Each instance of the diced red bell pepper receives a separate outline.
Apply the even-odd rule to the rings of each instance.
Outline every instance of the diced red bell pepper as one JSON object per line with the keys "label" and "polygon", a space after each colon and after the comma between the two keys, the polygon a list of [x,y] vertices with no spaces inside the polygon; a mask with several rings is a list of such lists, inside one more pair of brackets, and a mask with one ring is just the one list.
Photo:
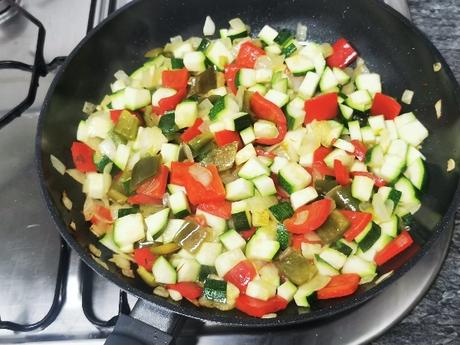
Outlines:
{"label": "diced red bell pepper", "polygon": [[177,90],[182,89],[186,89],[189,77],[189,73],[187,69],[183,68],[182,69],[170,70],[164,70],[162,73],[162,83],[164,87],[176,89]]}
{"label": "diced red bell pepper", "polygon": [[275,185],[276,191],[277,191],[277,195],[282,199],[289,199],[290,197],[290,195],[283,189],[279,183],[278,178],[279,177],[275,174],[271,174],[271,177]]}
{"label": "diced red bell pepper", "polygon": [[165,194],[168,177],[169,172],[166,166],[161,165],[158,173],[154,176],[148,179],[139,186],[136,190],[137,194],[142,194],[154,199],[162,199],[164,194]]}
{"label": "diced red bell pepper", "polygon": [[257,92],[255,92],[250,99],[250,109],[258,119],[266,120],[272,122],[277,126],[278,132],[278,136],[274,138],[260,138],[256,139],[256,143],[267,145],[273,145],[281,142],[284,138],[287,132],[287,123],[286,118],[283,112],[280,108]]}
{"label": "diced red bell pepper", "polygon": [[387,183],[386,182],[383,178],[377,176],[372,173],[369,172],[355,171],[351,173],[353,177],[354,176],[365,176],[370,178],[374,180],[374,183],[376,187],[379,187],[386,186]]}
{"label": "diced red bell pepper", "polygon": [[327,219],[329,215],[332,210],[333,204],[330,199],[322,199],[301,207],[296,210],[291,218],[286,219],[283,223],[286,227],[289,232],[296,234],[303,234],[310,231],[313,231],[320,227]]}
{"label": "diced red bell pepper", "polygon": [[231,203],[227,201],[219,201],[217,202],[209,202],[201,204],[199,204],[196,208],[201,210],[214,215],[218,217],[226,219],[230,219],[231,217]]}
{"label": "diced red bell pepper", "polygon": [[319,175],[322,179],[325,176],[335,176],[334,170],[328,167],[324,161],[317,161],[312,164],[311,170],[311,174],[315,176]]}
{"label": "diced red bell pepper", "polygon": [[226,81],[227,86],[232,92],[232,93],[236,95],[237,91],[236,83],[236,76],[238,72],[241,68],[235,64],[230,64],[225,67],[224,73],[224,77]]}
{"label": "diced red bell pepper", "polygon": [[179,103],[184,99],[187,94],[187,88],[177,89],[177,93],[169,97],[162,98],[159,102],[158,106],[152,106],[152,110],[158,115],[163,115],[165,112],[170,111],[175,109],[178,103]]}
{"label": "diced red bell pepper", "polygon": [[184,297],[188,299],[195,299],[199,298],[202,294],[203,290],[197,283],[191,282],[178,282],[180,283],[170,284],[166,285],[167,289],[169,289],[174,290],[178,292]]}
{"label": "diced red bell pepper", "polygon": [[207,170],[212,175],[210,184],[207,186],[204,185],[193,176],[190,172],[190,170],[193,166],[188,167],[188,168],[185,180],[185,186],[189,200],[193,205],[197,205],[203,203],[225,201],[225,189],[217,169],[215,165],[209,165],[206,167],[201,167]]}
{"label": "diced red bell pepper", "polygon": [[229,282],[236,286],[240,291],[244,293],[249,282],[253,280],[257,276],[257,272],[252,263],[248,259],[240,262],[236,265],[229,271],[225,274],[224,279]]}
{"label": "diced red bell pepper", "polygon": [[393,98],[389,96],[385,95],[381,93],[376,93],[374,97],[372,106],[370,111],[371,115],[384,115],[386,120],[392,120],[400,114],[401,109],[401,105]]}
{"label": "diced red bell pepper", "polygon": [[332,152],[333,150],[332,148],[324,147],[325,146],[320,146],[314,151],[313,156],[313,162],[315,162],[319,161],[324,162],[324,158]]}
{"label": "diced red bell pepper", "polygon": [[93,160],[94,150],[84,143],[75,141],[71,147],[71,152],[73,160],[75,166],[79,171],[84,173],[89,172],[96,172],[97,170],[96,166]]}
{"label": "diced red bell pepper", "polygon": [[334,160],[334,172],[336,180],[340,185],[345,186],[349,184],[350,182],[350,175],[348,169],[344,166],[340,160]]}
{"label": "diced red bell pepper", "polygon": [[332,46],[333,50],[333,54],[326,59],[327,63],[329,67],[337,67],[342,68],[346,67],[350,64],[357,58],[358,54],[356,51],[345,38],[339,38]]}
{"label": "diced red bell pepper", "polygon": [[413,241],[412,237],[407,230],[403,230],[400,235],[399,235],[390,242],[380,251],[376,255],[374,259],[377,265],[382,265],[412,245]]}
{"label": "diced red bell pepper", "polygon": [[131,205],[141,205],[158,204],[162,204],[162,199],[158,199],[142,194],[134,194],[136,195],[129,196],[127,200],[127,202]]}
{"label": "diced red bell pepper", "polygon": [[134,249],[134,259],[136,263],[140,266],[144,267],[147,271],[151,272],[153,264],[156,260],[156,256],[150,251],[150,248],[144,247],[145,248],[140,248]]}
{"label": "diced red bell pepper", "polygon": [[353,273],[344,274],[333,276],[328,284],[323,288],[317,291],[317,299],[329,299],[342,297],[350,295],[354,293],[358,288],[360,280],[360,275]]}
{"label": "diced red bell pepper", "polygon": [[194,222],[201,226],[202,227],[206,227],[208,226],[206,221],[205,217],[201,215],[196,215],[190,215],[185,217],[184,219],[190,221]]}
{"label": "diced red bell pepper", "polygon": [[236,300],[235,308],[239,310],[248,315],[255,317],[261,317],[264,315],[277,312],[286,308],[288,304],[288,301],[281,297],[277,296],[271,298],[265,301],[250,297],[241,293]]}
{"label": "diced red bell pepper", "polygon": [[201,134],[201,130],[199,128],[203,123],[203,119],[199,118],[197,118],[192,126],[188,128],[182,133],[180,137],[182,141],[186,143],[188,142],[200,134]]}
{"label": "diced red bell pepper", "polygon": [[182,186],[185,186],[185,182],[186,176],[188,173],[188,167],[189,167],[195,163],[192,162],[172,162],[171,165],[171,172],[170,183]]}
{"label": "diced red bell pepper", "polygon": [[336,117],[338,112],[338,97],[337,93],[328,93],[306,100],[304,106],[306,114],[304,123],[306,124],[311,123],[314,119],[319,121],[324,120],[328,120],[332,119]]}
{"label": "diced red bell pepper", "polygon": [[123,110],[110,110],[110,116],[113,123],[116,124],[118,121],[121,114]]}
{"label": "diced red bell pepper", "polygon": [[110,209],[100,205],[96,205],[94,215],[91,219],[92,224],[98,224],[101,222],[108,223],[112,223],[113,221],[112,215]]}
{"label": "diced red bell pepper", "polygon": [[256,152],[257,156],[261,156],[266,157],[272,159],[274,159],[276,156],[273,152],[267,151],[261,148],[256,148]]}
{"label": "diced red bell pepper", "polygon": [[321,244],[321,239],[317,236],[315,232],[309,232],[305,234],[293,234],[291,237],[291,247],[296,250],[301,250],[301,244],[304,243]]}
{"label": "diced red bell pepper", "polygon": [[348,241],[352,241],[363,231],[372,219],[372,214],[364,212],[358,212],[347,210],[340,210],[341,213],[349,220],[350,224],[348,228],[344,234],[344,238]]}
{"label": "diced red bell pepper", "polygon": [[239,232],[242,237],[246,240],[249,240],[253,235],[256,231],[257,229],[254,227],[250,228],[252,229],[241,231]]}
{"label": "diced red bell pepper", "polygon": [[366,146],[361,141],[357,140],[351,140],[351,142],[353,145],[355,149],[354,152],[355,157],[360,161],[364,161],[366,156],[367,150]]}
{"label": "diced red bell pepper", "polygon": [[239,133],[235,131],[226,130],[222,130],[214,133],[215,137],[215,140],[218,146],[223,146],[233,142],[238,142],[238,147],[242,146]]}
{"label": "diced red bell pepper", "polygon": [[264,50],[258,47],[251,42],[248,41],[241,44],[238,54],[236,58],[236,65],[242,68],[254,68],[257,59],[261,56],[267,54]]}

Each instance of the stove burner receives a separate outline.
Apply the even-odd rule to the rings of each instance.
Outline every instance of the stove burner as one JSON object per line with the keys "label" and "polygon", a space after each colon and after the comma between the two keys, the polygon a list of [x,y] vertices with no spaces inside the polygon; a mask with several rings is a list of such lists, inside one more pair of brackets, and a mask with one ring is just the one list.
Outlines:
{"label": "stove burner", "polygon": [[0,24],[4,23],[5,22],[16,15],[18,13],[17,9],[13,6],[12,7],[10,2],[13,2],[19,5],[21,4],[22,0],[0,0]]}

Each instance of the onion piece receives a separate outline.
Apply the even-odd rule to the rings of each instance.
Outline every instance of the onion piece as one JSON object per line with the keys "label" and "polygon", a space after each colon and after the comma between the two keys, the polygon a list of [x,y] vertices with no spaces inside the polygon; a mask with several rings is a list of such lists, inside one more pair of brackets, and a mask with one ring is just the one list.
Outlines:
{"label": "onion piece", "polygon": [[92,114],[96,109],[96,105],[90,102],[85,102],[82,109],[83,113],[87,114],[88,115]]}
{"label": "onion piece", "polygon": [[76,223],[73,221],[71,221],[69,225],[69,226],[71,230],[76,231]]}
{"label": "onion piece", "polygon": [[129,83],[130,77],[122,70],[117,70],[119,71],[115,72],[114,76],[117,80],[121,80],[122,81],[126,84],[128,85]]}
{"label": "onion piece", "polygon": [[297,214],[297,215],[294,221],[295,226],[296,225],[300,225],[304,223],[308,218],[309,214],[309,211],[305,210],[303,211]]}
{"label": "onion piece", "polygon": [[135,278],[135,276],[132,270],[130,269],[123,269],[121,270],[123,275],[130,278]]}
{"label": "onion piece", "polygon": [[78,170],[76,169],[67,169],[69,170],[64,171],[76,181],[83,185],[86,179],[86,175]]}
{"label": "onion piece", "polygon": [[168,289],[169,296],[172,300],[177,301],[183,300],[181,299],[183,298],[179,291],[177,291],[172,289]]}
{"label": "onion piece", "polygon": [[296,38],[299,41],[305,41],[307,37],[307,26],[302,24],[299,22],[298,24],[297,22],[296,35],[295,34]]}
{"label": "onion piece", "polygon": [[393,275],[394,271],[392,270],[382,275],[375,281],[375,285],[377,285],[381,283],[388,278]]}
{"label": "onion piece", "polygon": [[440,100],[442,99],[438,100],[435,104],[436,115],[437,119],[441,118],[442,114],[442,100]]}
{"label": "onion piece", "polygon": [[124,269],[128,270],[129,269],[131,268],[131,264],[129,260],[127,260],[124,256],[117,254],[113,254],[112,258],[108,260],[111,262],[112,262],[118,267],[123,270]]}
{"label": "onion piece", "polygon": [[434,72],[439,72],[442,68],[442,64],[439,62],[437,62],[433,64],[433,68]]}
{"label": "onion piece", "polygon": [[51,154],[50,157],[51,164],[56,170],[57,171],[62,175],[66,172],[66,168],[65,166],[58,158]]}
{"label": "onion piece", "polygon": [[456,164],[454,160],[453,159],[449,159],[447,162],[447,172],[449,172],[455,169]]}
{"label": "onion piece", "polygon": [[214,35],[215,31],[215,24],[211,17],[209,16],[207,16],[203,27],[203,32],[204,36],[210,36]]}
{"label": "onion piece", "polygon": [[109,268],[107,264],[99,258],[95,256],[92,253],[91,256],[94,260],[96,262],[101,266],[107,270],[109,270]]}
{"label": "onion piece", "polygon": [[403,93],[401,99],[402,102],[409,105],[411,104],[414,94],[415,93],[411,90],[407,90],[407,88]]}
{"label": "onion piece", "polygon": [[254,66],[255,69],[271,69],[272,67],[272,62],[271,58],[267,55],[263,55],[258,58],[257,59]]}
{"label": "onion piece", "polygon": [[212,173],[206,168],[198,164],[193,164],[195,165],[190,166],[188,170],[191,176],[197,181],[204,186],[207,187],[211,184],[212,180]]}
{"label": "onion piece", "polygon": [[89,244],[88,249],[89,247],[90,252],[97,257],[100,257],[102,253],[100,249],[98,248],[93,244]]}
{"label": "onion piece", "polygon": [[64,206],[65,206],[67,210],[71,210],[73,205],[72,201],[70,199],[65,191],[63,191],[61,200]]}
{"label": "onion piece", "polygon": [[154,294],[161,297],[167,298],[169,297],[169,293],[167,289],[162,286],[158,286],[153,290],[153,294]]}

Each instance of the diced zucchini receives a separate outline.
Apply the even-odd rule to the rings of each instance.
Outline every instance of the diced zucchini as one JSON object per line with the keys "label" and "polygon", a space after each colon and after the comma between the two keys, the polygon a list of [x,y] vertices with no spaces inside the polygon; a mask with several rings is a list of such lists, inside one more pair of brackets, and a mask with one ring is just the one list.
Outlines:
{"label": "diced zucchini", "polygon": [[248,88],[256,84],[256,71],[253,69],[246,68],[242,68],[237,72],[235,80],[236,87],[241,86]]}
{"label": "diced zucchini", "polygon": [[374,262],[370,262],[363,259],[356,255],[351,255],[347,260],[344,265],[342,269],[342,273],[355,273],[363,277],[373,276],[376,271],[376,265]]}
{"label": "diced zucchini", "polygon": [[242,166],[238,173],[238,177],[239,176],[246,179],[252,179],[259,176],[266,176],[270,175],[270,169],[263,164],[257,157],[252,157]]}
{"label": "diced zucchini", "polygon": [[390,182],[394,181],[400,174],[401,173],[405,163],[404,159],[400,157],[393,155],[386,155],[383,161],[382,167],[381,167],[379,172],[379,176],[383,178],[385,181]]}
{"label": "diced zucchini", "polygon": [[368,146],[371,145],[372,145],[376,142],[376,138],[372,129],[370,126],[366,126],[361,128],[361,132],[362,138],[363,143]]}
{"label": "diced zucchini", "polygon": [[181,219],[170,219],[167,224],[165,230],[164,228],[162,235],[156,240],[166,243],[172,242],[176,235],[183,226],[185,223],[185,221]]}
{"label": "diced zucchini", "polygon": [[265,301],[272,297],[276,294],[276,286],[273,285],[268,282],[261,279],[254,279],[248,283],[246,290],[246,295],[247,295],[254,298]]}
{"label": "diced zucchini", "polygon": [[184,65],[189,71],[194,72],[200,73],[205,71],[206,69],[206,56],[200,51],[194,51],[192,52],[188,52],[184,54],[183,59],[183,63]]}
{"label": "diced zucchini", "polygon": [[376,116],[370,116],[368,119],[369,124],[372,129],[374,132],[374,134],[378,135],[382,130],[386,128],[385,124],[385,120],[383,115],[378,115]]}
{"label": "diced zucchini", "polygon": [[340,270],[345,263],[347,259],[347,256],[341,252],[337,250],[330,248],[325,248],[319,255],[319,256],[322,260],[326,262],[334,268],[338,270]]}
{"label": "diced zucchini", "polygon": [[319,83],[320,79],[320,75],[314,72],[307,72],[307,73],[298,90],[299,96],[303,97],[304,99],[308,99],[312,97],[315,93]]}
{"label": "diced zucchini", "polygon": [[341,161],[342,164],[347,167],[350,167],[354,160],[354,157],[350,155],[345,151],[341,149],[336,148],[331,152],[324,158],[324,161],[329,168],[334,168],[334,161],[337,160]]}
{"label": "diced zucchini", "polygon": [[350,107],[344,104],[339,104],[339,109],[341,113],[341,114],[346,120],[350,120],[352,117],[353,113],[353,109]]}
{"label": "diced zucchini", "polygon": [[194,124],[196,119],[198,115],[198,103],[194,101],[187,100],[180,103],[176,106],[175,113],[175,123],[179,129],[190,127]]}
{"label": "diced zucchini", "polygon": [[413,161],[407,168],[404,173],[404,176],[408,178],[415,187],[420,191],[423,187],[426,179],[425,166],[423,160],[419,158]]}
{"label": "diced zucchini", "polygon": [[366,176],[362,176],[358,175],[353,178],[351,190],[352,192],[352,196],[357,199],[361,201],[369,201],[373,191],[374,181],[373,179]]}
{"label": "diced zucchini", "polygon": [[289,193],[293,193],[294,192],[302,189],[309,185],[311,181],[311,176],[304,168],[297,164],[292,162],[288,162],[283,168],[279,170],[279,174],[278,176],[280,185]]}
{"label": "diced zucchini", "polygon": [[343,150],[350,153],[354,153],[355,149],[354,145],[350,142],[340,138],[336,140],[333,145],[335,147]]}
{"label": "diced zucchini", "polygon": [[229,271],[240,262],[246,260],[245,256],[241,249],[237,248],[239,249],[234,249],[223,253],[216,258],[215,263],[215,267],[217,272],[220,277],[224,277],[227,272]]}
{"label": "diced zucchini", "polygon": [[277,288],[277,295],[289,302],[293,299],[297,291],[297,287],[292,283],[287,280]]}
{"label": "diced zucchini", "polygon": [[350,137],[353,141],[354,140],[362,141],[362,138],[360,126],[358,121],[351,121],[349,122],[348,123],[348,128],[350,133]]}
{"label": "diced zucchini", "polygon": [[287,104],[286,111],[286,116],[287,120],[288,128],[291,131],[301,127],[304,122],[305,117],[304,102],[301,98],[297,97]]}
{"label": "diced zucchini", "polygon": [[210,266],[214,266],[217,258],[221,253],[222,251],[222,245],[223,244],[219,243],[203,242],[195,256],[195,259],[202,265]]}
{"label": "diced zucchini", "polygon": [[132,214],[119,218],[115,222],[113,232],[113,238],[114,242],[118,247],[122,248],[131,247],[131,250],[127,250],[132,252],[132,245],[136,242],[145,238],[144,220],[141,214],[137,213],[138,214]]}
{"label": "diced zucchini", "polygon": [[164,284],[172,284],[176,283],[177,279],[177,275],[176,271],[172,265],[168,261],[165,257],[161,256],[156,259],[153,265],[152,272],[155,278],[156,282]]}
{"label": "diced zucchini", "polygon": [[289,100],[289,96],[286,94],[282,92],[272,89],[271,88],[264,96],[265,98],[280,108],[287,104]]}
{"label": "diced zucchini", "polygon": [[203,294],[205,298],[211,301],[222,303],[227,303],[227,282],[223,280],[211,279],[205,279]]}
{"label": "diced zucchini", "polygon": [[321,253],[322,249],[322,245],[319,243],[314,243],[302,242],[301,245],[301,251],[303,256],[308,259],[314,259],[315,255]]}
{"label": "diced zucchini", "polygon": [[323,72],[323,73],[319,82],[320,89],[324,92],[333,89],[339,85],[338,81],[335,76],[335,75],[332,70],[328,67],[326,67]]}
{"label": "diced zucchini", "polygon": [[209,213],[202,210],[198,208],[196,212],[196,214],[204,217],[208,226],[212,228],[215,235],[217,236],[223,233],[224,233],[227,228],[226,220],[225,219]]}
{"label": "diced zucchini", "polygon": [[210,44],[206,50],[205,54],[208,59],[216,66],[219,71],[223,71],[225,66],[233,61],[234,57],[231,51],[227,49],[226,45],[220,40],[215,40]]}
{"label": "diced zucchini", "polygon": [[358,90],[348,95],[347,99],[346,99],[345,103],[352,108],[357,110],[363,112],[371,108],[372,103],[372,99],[368,92],[364,90]]}
{"label": "diced zucchini", "polygon": [[293,216],[294,212],[293,208],[291,206],[288,202],[283,202],[283,201],[279,203],[270,207],[269,209],[272,214],[277,221],[281,223],[286,219],[287,219]]}
{"label": "diced zucchini", "polygon": [[180,146],[176,144],[168,143],[163,143],[161,147],[160,153],[162,158],[163,163],[167,166],[170,167],[171,162],[174,162],[179,160],[180,148]]}
{"label": "diced zucchini", "polygon": [[310,59],[305,56],[297,54],[289,57],[285,59],[285,62],[288,68],[294,76],[303,76],[309,71],[313,70],[315,67],[313,63]]}
{"label": "diced zucchini", "polygon": [[413,121],[398,127],[397,125],[399,137],[408,143],[415,147],[419,145],[427,138],[429,133],[426,127],[419,121],[416,119]]}
{"label": "diced zucchini", "polygon": [[170,195],[169,198],[169,204],[172,212],[175,218],[183,218],[190,214],[190,209],[187,197],[183,191],[178,191],[175,193]]}
{"label": "diced zucchini", "polygon": [[201,265],[194,259],[184,259],[182,263],[177,272],[177,281],[180,282],[194,282],[198,280],[201,267]]}
{"label": "diced zucchini", "polygon": [[256,70],[256,82],[259,83],[267,83],[271,82],[273,72],[272,69],[268,68],[261,68]]}
{"label": "diced zucchini", "polygon": [[257,120],[254,124],[254,131],[256,139],[259,138],[275,138],[278,136],[279,132],[277,127],[273,122],[264,120]]}
{"label": "diced zucchini", "polygon": [[356,238],[356,242],[358,242],[358,247],[364,252],[365,252],[371,248],[381,236],[381,229],[379,225],[373,222],[370,222],[366,227]]}
{"label": "diced zucchini", "polygon": [[340,85],[344,85],[348,83],[350,80],[350,76],[341,69],[334,66],[332,70],[334,74],[336,79]]}
{"label": "diced zucchini", "polygon": [[394,214],[389,221],[380,223],[379,225],[380,225],[382,232],[383,233],[387,235],[392,237],[396,237],[398,232],[398,220],[396,216]]}
{"label": "diced zucchini", "polygon": [[314,200],[318,197],[318,194],[315,188],[311,186],[310,186],[303,189],[293,192],[290,196],[290,198],[291,204],[294,210],[295,210],[304,205],[305,205]]}
{"label": "diced zucchini", "polygon": [[252,144],[247,144],[245,147],[238,151],[235,157],[235,163],[236,165],[240,165],[257,156],[256,150]]}
{"label": "diced zucchini", "polygon": [[148,241],[153,241],[153,237],[165,228],[168,222],[169,210],[169,208],[166,208],[153,214],[145,218],[145,223],[147,228],[146,237]]}
{"label": "diced zucchini", "polygon": [[250,259],[267,261],[271,261],[280,248],[280,243],[275,240],[270,240],[262,238],[262,236],[256,233],[248,242],[245,250],[246,256]]}
{"label": "diced zucchini", "polygon": [[246,241],[241,236],[238,232],[233,229],[231,229],[219,236],[220,241],[223,243],[227,250],[231,250],[239,248],[241,249],[242,248],[246,245]]}
{"label": "diced zucchini", "polygon": [[310,307],[310,300],[311,296],[315,293],[315,291],[319,290],[326,286],[330,282],[331,278],[325,275],[317,274],[314,278],[300,286],[299,287],[294,296],[294,300],[297,306],[302,307]]}
{"label": "diced zucchini", "polygon": [[380,168],[384,162],[384,152],[383,148],[379,145],[375,145],[375,146],[369,149],[366,154],[366,158],[365,161],[368,166],[372,168]]}
{"label": "diced zucchini", "polygon": [[274,159],[274,161],[270,168],[271,172],[277,174],[279,174],[279,171],[287,165],[289,161],[287,158],[276,156]]}
{"label": "diced zucchini", "polygon": [[260,195],[263,196],[267,196],[276,194],[276,189],[275,185],[273,181],[270,177],[266,176],[261,176],[254,178],[252,181]]}
{"label": "diced zucchini", "polygon": [[230,117],[233,123],[234,130],[239,132],[249,127],[251,127],[252,123],[251,116],[248,114],[244,112],[239,112],[234,114]]}
{"label": "diced zucchini", "polygon": [[240,134],[242,140],[245,145],[249,144],[255,141],[255,139],[256,139],[254,130],[252,126],[249,127],[241,131]]}
{"label": "diced zucchini", "polygon": [[370,94],[374,95],[374,94],[382,91],[381,84],[380,75],[375,73],[364,73],[359,75],[358,75],[355,80],[355,84],[356,84],[358,90],[365,90],[369,92]]}
{"label": "diced zucchini", "polygon": [[258,36],[262,41],[268,45],[270,45],[274,43],[274,39],[278,36],[278,31],[277,31],[268,25],[265,25],[259,33]]}
{"label": "diced zucchini", "polygon": [[232,201],[236,201],[246,199],[254,195],[254,185],[249,181],[243,178],[240,178],[236,180],[229,183],[225,185],[226,191],[226,199]]}
{"label": "diced zucchini", "polygon": [[243,230],[247,230],[251,228],[251,216],[248,210],[242,210],[237,212],[232,213],[232,218],[235,229],[239,231]]}

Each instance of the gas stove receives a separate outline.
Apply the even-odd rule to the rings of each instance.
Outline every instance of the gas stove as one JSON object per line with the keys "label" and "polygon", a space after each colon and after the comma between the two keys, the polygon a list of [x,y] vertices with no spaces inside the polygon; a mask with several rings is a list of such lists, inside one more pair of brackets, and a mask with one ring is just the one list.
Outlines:
{"label": "gas stove", "polygon": [[[45,95],[60,64],[87,32],[115,10],[130,1],[124,0],[14,0],[18,7],[5,0],[0,0],[0,114],[22,115],[14,120],[0,118],[0,206],[0,251],[2,255],[0,265],[0,344],[19,343],[64,344],[102,344],[113,326],[119,313],[127,313],[136,300],[95,274],[74,254],[60,238],[42,200],[34,165],[34,139],[38,116]],[[355,310],[332,320],[279,332],[272,330],[261,333],[256,331],[232,329],[220,324],[202,324],[196,321],[188,321],[177,343],[188,344],[283,343],[303,342],[314,339],[315,344],[359,344],[373,339],[402,318],[424,294],[436,275],[443,260],[451,234],[447,231],[423,260],[387,291]],[[395,0],[395,7],[409,17],[406,1]],[[392,296],[397,307],[385,308],[387,296]],[[371,315],[378,306],[382,312],[377,319]],[[27,10],[33,17],[29,17],[20,8]],[[346,328],[354,330],[348,333]]]}

